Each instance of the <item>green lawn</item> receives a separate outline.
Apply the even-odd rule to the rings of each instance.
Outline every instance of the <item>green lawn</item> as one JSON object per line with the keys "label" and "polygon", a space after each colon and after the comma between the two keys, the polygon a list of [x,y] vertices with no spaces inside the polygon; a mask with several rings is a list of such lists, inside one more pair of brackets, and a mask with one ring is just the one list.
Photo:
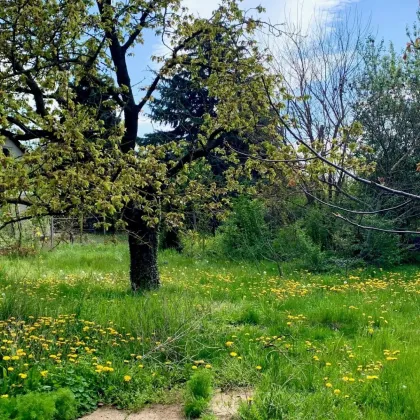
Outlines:
{"label": "green lawn", "polygon": [[160,259],[163,287],[158,291],[137,295],[130,293],[128,279],[128,257],[125,244],[63,246],[52,252],[22,259],[0,258],[1,303],[0,308],[1,359],[0,401],[10,400],[13,396],[30,392],[45,392],[69,387],[76,396],[80,413],[92,410],[99,401],[134,410],[149,402],[167,402],[183,398],[186,381],[198,370],[208,370],[213,375],[213,387],[252,387],[255,391],[254,399],[242,407],[240,415],[242,419],[420,419],[420,305],[420,272],[411,266],[389,272],[373,269],[355,272],[347,276],[291,272],[280,280],[275,266],[227,263],[222,261],[196,260],[170,253],[163,253]]}

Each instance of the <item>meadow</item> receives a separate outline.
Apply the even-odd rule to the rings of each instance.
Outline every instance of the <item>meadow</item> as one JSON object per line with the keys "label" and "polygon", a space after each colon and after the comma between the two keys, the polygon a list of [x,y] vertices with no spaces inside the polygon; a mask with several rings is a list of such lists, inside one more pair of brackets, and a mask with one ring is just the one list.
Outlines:
{"label": "meadow", "polygon": [[[315,274],[289,269],[279,278],[276,266],[268,264],[235,263],[204,258],[191,258],[171,252],[161,252],[160,265],[163,286],[159,290],[135,295],[129,290],[128,269],[128,252],[124,243],[113,244],[65,245],[53,251],[23,258],[0,257],[0,418],[14,418],[9,402],[17,395],[34,394],[39,405],[40,395],[59,389],[70,389],[77,404],[77,414],[67,410],[69,419],[94,410],[98,403],[134,410],[153,402],[184,402],[186,383],[204,371],[213,389],[252,388],[253,396],[240,407],[238,419],[420,419],[420,346],[419,321],[420,273],[416,267],[408,266],[388,271],[376,268],[354,271],[348,274]],[[204,418],[212,418],[203,407]]]}

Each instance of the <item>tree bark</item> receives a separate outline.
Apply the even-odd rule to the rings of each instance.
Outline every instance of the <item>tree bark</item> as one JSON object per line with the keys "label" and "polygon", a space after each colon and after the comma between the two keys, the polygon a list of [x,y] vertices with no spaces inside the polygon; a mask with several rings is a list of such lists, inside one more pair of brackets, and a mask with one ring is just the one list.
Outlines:
{"label": "tree bark", "polygon": [[127,225],[129,237],[130,275],[131,286],[133,291],[144,290],[151,290],[160,287],[160,281],[157,258],[158,252],[158,228],[148,226],[143,219],[140,211],[132,211],[130,215],[126,215]]}

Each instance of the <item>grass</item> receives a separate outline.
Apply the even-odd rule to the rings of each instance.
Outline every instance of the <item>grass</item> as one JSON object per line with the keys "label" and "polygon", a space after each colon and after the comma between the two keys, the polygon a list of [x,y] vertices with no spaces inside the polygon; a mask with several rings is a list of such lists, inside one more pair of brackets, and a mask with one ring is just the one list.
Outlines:
{"label": "grass", "polygon": [[201,371],[211,371],[214,387],[254,387],[254,399],[241,407],[240,417],[244,419],[411,419],[420,418],[420,348],[419,317],[420,275],[415,267],[403,267],[392,272],[372,269],[354,272],[347,276],[323,275],[291,271],[282,279],[278,278],[276,267],[268,265],[238,264],[203,259],[197,260],[172,253],[163,253],[160,258],[163,287],[158,291],[137,295],[130,293],[128,281],[128,257],[125,243],[63,246],[53,251],[22,259],[1,257],[0,262],[0,395],[12,397],[22,394],[69,388],[75,395],[80,413],[92,411],[99,401],[134,410],[150,402],[166,402],[179,398],[193,375]]}

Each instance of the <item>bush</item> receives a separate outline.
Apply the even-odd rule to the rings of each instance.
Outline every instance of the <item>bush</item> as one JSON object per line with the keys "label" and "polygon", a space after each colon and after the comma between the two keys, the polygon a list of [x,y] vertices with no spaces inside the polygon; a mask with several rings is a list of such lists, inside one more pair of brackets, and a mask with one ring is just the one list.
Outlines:
{"label": "bush", "polygon": [[280,229],[273,243],[273,247],[280,261],[287,261],[300,260],[300,268],[315,271],[322,271],[324,268],[325,255],[321,251],[320,247],[314,243],[301,227],[296,224]]}
{"label": "bush", "polygon": [[38,393],[33,392],[16,398],[16,407],[18,413],[16,419],[19,420],[53,420],[56,411],[55,404],[55,399],[53,393],[48,394]]}
{"label": "bush", "polygon": [[228,256],[237,259],[260,259],[267,255],[267,244],[270,240],[270,231],[268,225],[265,220],[265,208],[263,203],[258,200],[251,200],[243,197],[235,200],[230,216],[218,231],[221,250],[224,256]]}
{"label": "bush", "polygon": [[187,418],[199,418],[203,412],[208,408],[209,402],[206,400],[202,398],[191,398],[185,402],[184,411]]}
{"label": "bush", "polygon": [[69,389],[63,388],[58,390],[54,393],[55,401],[55,407],[56,411],[55,415],[55,419],[60,420],[71,420],[77,417],[77,405],[75,397],[73,393]]}
{"label": "bush", "polygon": [[[360,247],[360,257],[370,263],[385,267],[400,264],[402,257],[402,249],[399,235],[377,231],[367,230],[363,230],[361,233],[363,238]],[[392,224],[374,217],[367,217],[363,224],[370,226],[385,229],[391,229],[393,228]]]}
{"label": "bush", "polygon": [[184,409],[185,415],[189,418],[197,418],[208,408],[212,393],[212,377],[210,371],[203,370],[195,373],[186,384],[186,393]]}
{"label": "bush", "polygon": [[12,419],[21,420],[74,420],[77,416],[77,404],[73,393],[68,389],[61,388],[54,392],[46,393],[33,392],[10,398],[4,398],[0,399],[0,420]]}

